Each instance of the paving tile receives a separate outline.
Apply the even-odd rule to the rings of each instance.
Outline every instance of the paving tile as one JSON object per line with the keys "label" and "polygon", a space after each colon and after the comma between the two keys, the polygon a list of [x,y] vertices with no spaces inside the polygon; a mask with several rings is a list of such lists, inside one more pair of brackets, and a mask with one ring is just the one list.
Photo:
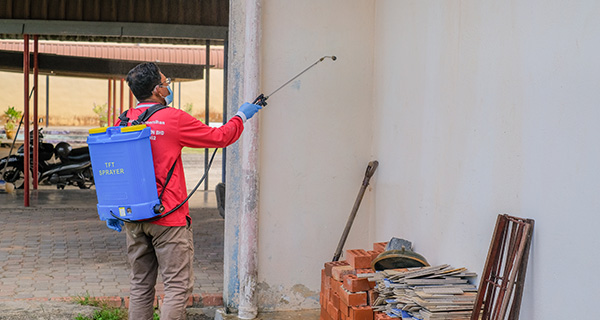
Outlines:
{"label": "paving tile", "polygon": [[[16,205],[7,213],[0,209],[0,219],[4,222],[0,227],[0,299],[58,298],[82,295],[88,292],[98,296],[127,296],[129,292],[129,266],[126,259],[125,234],[112,232],[98,218],[94,207],[44,208],[21,208]],[[223,230],[224,220],[220,217],[216,208],[191,208],[192,212],[195,246],[194,271],[196,278],[194,289],[195,294],[207,293],[218,294],[222,292],[223,278]],[[163,290],[160,284],[156,289]],[[91,190],[80,190],[85,193]]]}

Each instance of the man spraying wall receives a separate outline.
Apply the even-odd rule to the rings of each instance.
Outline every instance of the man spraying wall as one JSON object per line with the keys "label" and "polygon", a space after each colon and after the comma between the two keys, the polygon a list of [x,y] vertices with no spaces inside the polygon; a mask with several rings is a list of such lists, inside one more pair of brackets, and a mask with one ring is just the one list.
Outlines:
{"label": "man spraying wall", "polygon": [[[193,290],[193,236],[188,204],[184,204],[169,215],[155,221],[131,223],[116,219],[107,219],[107,227],[120,232],[125,225],[127,241],[127,255],[131,266],[129,319],[152,319],[156,280],[159,271],[164,282],[165,297],[161,312],[161,319],[185,319],[185,305]],[[153,114],[145,124],[151,128],[151,146],[158,194],[162,194],[161,201],[167,213],[180,204],[188,197],[181,157],[182,147],[203,148],[220,148],[228,146],[237,141],[244,128],[244,122],[252,117],[262,106],[244,102],[235,116],[224,125],[218,128],[211,128],[185,112],[174,108],[165,108]],[[133,94],[139,102],[136,108],[128,111],[126,117],[130,119],[136,119],[151,106],[171,104],[174,95],[169,85],[171,80],[164,75],[155,63],[141,63],[128,72],[126,80]],[[164,187],[170,171],[169,183]]]}

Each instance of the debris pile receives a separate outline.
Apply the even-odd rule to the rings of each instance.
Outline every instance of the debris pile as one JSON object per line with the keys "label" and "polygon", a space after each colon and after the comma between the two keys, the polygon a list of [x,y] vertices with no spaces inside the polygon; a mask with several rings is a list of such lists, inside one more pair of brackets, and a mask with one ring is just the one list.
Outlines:
{"label": "debris pile", "polygon": [[430,266],[424,257],[413,251],[411,242],[403,239],[393,238],[388,242],[373,243],[373,250],[368,251],[361,249],[346,250],[346,260],[326,262],[321,272],[321,293],[320,297],[321,309],[320,320],[393,320],[397,319],[426,320],[457,320],[470,319],[477,296],[477,287],[468,281],[478,275],[463,268],[454,268],[449,265]]}
{"label": "debris pile", "polygon": [[375,290],[379,295],[372,303],[373,311],[382,312],[393,318],[435,320],[455,320],[470,319],[477,293],[476,286],[468,283],[468,279],[476,277],[475,273],[469,271],[465,268],[454,268],[448,265],[438,265],[440,266],[389,270],[371,274],[358,274],[357,277],[367,277],[371,280],[376,280],[377,284]]}

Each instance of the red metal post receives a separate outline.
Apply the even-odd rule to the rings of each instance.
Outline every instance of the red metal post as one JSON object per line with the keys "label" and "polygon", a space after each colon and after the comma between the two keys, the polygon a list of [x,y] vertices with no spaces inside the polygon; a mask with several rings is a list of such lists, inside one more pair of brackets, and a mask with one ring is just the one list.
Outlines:
{"label": "red metal post", "polygon": [[25,33],[24,38],[23,61],[24,87],[24,135],[24,204],[25,208],[30,206],[30,191],[29,187],[30,159],[29,132],[29,99],[28,95],[29,91],[29,35]]}
{"label": "red metal post", "polygon": [[108,79],[108,97],[107,116],[107,126],[110,127],[112,118],[111,116],[112,104],[112,79]]}
{"label": "red metal post", "polygon": [[129,94],[129,109],[135,108],[134,107],[134,96],[131,90],[128,90]]}
{"label": "red metal post", "polygon": [[120,113],[118,114],[122,114],[124,110],[124,79],[121,79],[120,82]]}
{"label": "red metal post", "polygon": [[112,112],[113,117],[112,121],[113,127],[116,123],[116,118],[117,120],[116,111],[116,103],[117,105],[116,98],[117,93],[116,88],[116,79],[112,79],[113,83],[113,114]]}
{"label": "red metal post", "polygon": [[33,189],[36,190],[38,189],[38,177],[39,145],[38,122],[38,70],[39,72],[38,63],[38,35],[34,35],[34,79],[34,90],[33,113],[33,133],[34,131],[33,140],[33,162],[32,169]]}

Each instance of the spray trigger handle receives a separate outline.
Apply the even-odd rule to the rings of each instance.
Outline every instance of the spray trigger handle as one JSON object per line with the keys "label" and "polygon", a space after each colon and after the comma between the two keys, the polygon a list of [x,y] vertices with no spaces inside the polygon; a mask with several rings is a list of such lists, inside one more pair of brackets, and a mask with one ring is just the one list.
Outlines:
{"label": "spray trigger handle", "polygon": [[261,93],[254,101],[253,104],[259,105],[265,107],[267,104],[266,100],[268,99],[268,96],[265,97],[264,94]]}

